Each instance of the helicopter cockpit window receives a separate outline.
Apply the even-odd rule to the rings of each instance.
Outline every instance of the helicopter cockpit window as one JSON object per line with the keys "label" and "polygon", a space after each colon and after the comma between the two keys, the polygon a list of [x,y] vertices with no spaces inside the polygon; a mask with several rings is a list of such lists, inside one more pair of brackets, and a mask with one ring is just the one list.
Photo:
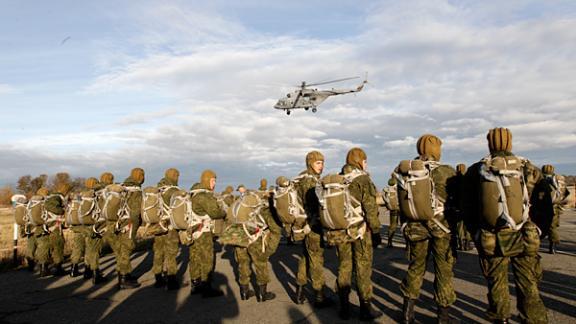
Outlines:
{"label": "helicopter cockpit window", "polygon": [[289,92],[287,95],[287,98],[290,98],[291,96],[291,94]]}

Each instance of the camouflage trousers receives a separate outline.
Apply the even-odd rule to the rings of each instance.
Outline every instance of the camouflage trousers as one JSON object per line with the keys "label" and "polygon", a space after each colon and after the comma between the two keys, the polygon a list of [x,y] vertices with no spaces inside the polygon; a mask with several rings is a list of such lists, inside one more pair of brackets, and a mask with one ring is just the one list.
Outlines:
{"label": "camouflage trousers", "polygon": [[38,263],[43,264],[48,264],[51,257],[53,264],[60,264],[63,262],[64,254],[64,238],[62,234],[62,230],[60,228],[56,228],[48,234],[48,233],[43,234],[37,237],[37,241],[36,258]]}
{"label": "camouflage trousers", "polygon": [[87,234],[86,243],[85,264],[91,269],[95,270],[99,268],[99,264],[100,256],[103,244],[103,239],[100,235],[93,232],[91,227],[90,230]]}
{"label": "camouflage trousers", "polygon": [[35,259],[35,255],[37,248],[37,238],[36,236],[32,234],[33,235],[27,235],[26,257],[27,258],[33,260]]}
{"label": "camouflage trousers", "polygon": [[164,266],[168,275],[174,275],[178,272],[177,261],[176,260],[179,248],[179,236],[176,230],[169,230],[167,233],[154,236],[153,253],[154,253],[152,270],[155,275],[160,274],[164,271]]}
{"label": "camouflage trousers", "polygon": [[559,228],[560,212],[559,210],[555,209],[554,215],[548,231],[549,241],[556,244],[560,243],[560,238],[558,228]]}
{"label": "camouflage trousers", "polygon": [[299,260],[297,278],[297,283],[300,287],[306,285],[309,276],[314,290],[321,290],[325,283],[324,274],[324,250],[320,243],[322,239],[320,234],[311,231],[304,239],[303,252]]}
{"label": "camouflage trousers", "polygon": [[427,226],[419,222],[408,222],[404,229],[404,233],[407,244],[407,253],[409,264],[406,276],[400,286],[403,296],[410,299],[418,299],[426,270],[427,260],[430,254],[433,260],[435,277],[434,282],[434,298],[438,306],[446,307],[454,303],[456,299],[456,295],[453,286],[453,267],[455,260],[450,243],[450,235],[445,232],[430,221]]}
{"label": "camouflage trousers", "polygon": [[73,235],[71,257],[71,264],[79,264],[82,260],[85,254],[87,242],[87,237],[90,232],[90,227],[82,225],[75,226],[71,226],[71,230],[74,234]]}
{"label": "camouflage trousers", "polygon": [[115,256],[116,262],[116,271],[121,275],[126,275],[131,273],[132,271],[130,256],[135,247],[134,241],[131,237],[130,231],[116,233],[115,228],[116,222],[108,221],[106,227],[106,231],[103,236],[104,241],[109,244]]}
{"label": "camouflage trousers", "polygon": [[472,241],[472,238],[469,232],[468,232],[464,223],[464,221],[458,221],[456,224],[456,235],[457,235],[456,239],[458,243],[458,246],[463,247],[464,240],[465,241]]}
{"label": "camouflage trousers", "polygon": [[364,300],[372,299],[372,285],[371,278],[373,262],[373,253],[371,235],[367,230],[363,237],[354,241],[341,243],[336,246],[339,263],[337,282],[339,288],[350,287],[352,283],[352,274],[354,271],[359,297]]}
{"label": "camouflage trousers", "polygon": [[257,283],[259,285],[263,285],[270,282],[268,264],[268,260],[269,258],[267,253],[262,251],[262,237],[247,248],[241,247],[235,247],[235,258],[238,264],[239,280],[239,285],[248,285],[250,282],[250,277],[252,273],[251,267],[253,264]]}
{"label": "camouflage trousers", "polygon": [[393,238],[395,234],[399,220],[399,211],[389,211],[390,219],[390,223],[388,229],[388,236],[389,238]]}
{"label": "camouflage trousers", "polygon": [[207,232],[204,233],[189,246],[189,274],[191,280],[209,281],[208,280],[214,270],[215,262],[214,246],[212,233]]}

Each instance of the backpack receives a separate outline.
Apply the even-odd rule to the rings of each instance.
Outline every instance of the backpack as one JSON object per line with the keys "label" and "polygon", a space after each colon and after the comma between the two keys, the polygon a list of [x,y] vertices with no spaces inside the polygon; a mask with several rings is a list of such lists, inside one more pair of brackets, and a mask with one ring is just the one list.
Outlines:
{"label": "backpack", "polygon": [[14,208],[14,221],[17,225],[22,226],[26,226],[28,222],[27,213],[27,205],[28,201],[25,196],[20,194],[16,194],[11,197],[11,200],[13,204]]}
{"label": "backpack", "polygon": [[517,156],[493,157],[488,156],[481,161],[480,169],[481,181],[479,193],[481,205],[481,209],[480,214],[482,218],[489,226],[498,227],[501,225],[506,225],[515,230],[521,229],[524,224],[528,219],[530,206],[527,186],[523,174],[524,161]]}
{"label": "backpack", "polygon": [[364,215],[361,204],[357,199],[350,194],[349,187],[353,180],[362,175],[368,174],[359,170],[354,170],[346,175],[330,174],[322,178],[316,192],[321,206],[320,219],[322,226],[330,230],[345,230],[364,222]]}
{"label": "backpack", "polygon": [[276,186],[274,190],[273,199],[273,205],[281,222],[284,224],[294,224],[297,219],[300,218],[305,219],[307,216],[303,207],[303,203],[299,196],[295,185],[295,181],[290,181],[288,185],[283,187],[281,186]]}
{"label": "backpack", "polygon": [[268,227],[265,221],[260,214],[261,209],[266,207],[266,203],[257,192],[251,191],[247,191],[237,199],[228,211],[227,220],[230,224],[226,228],[220,238],[220,241],[224,244],[243,247],[247,247],[259,239],[264,233]]}
{"label": "backpack", "polygon": [[398,211],[399,209],[398,194],[397,187],[395,184],[394,186],[390,186],[384,189],[383,192],[382,197],[383,195],[384,204],[387,209],[391,211]]}
{"label": "backpack", "polygon": [[91,225],[95,224],[95,220],[99,218],[100,211],[97,202],[97,196],[94,190],[85,190],[80,195],[80,203],[78,211],[78,216],[79,220],[82,225]]}
{"label": "backpack", "polygon": [[44,202],[45,198],[43,196],[35,195],[30,198],[27,204],[26,209],[27,215],[27,219],[32,225],[36,226],[45,225],[45,216],[46,212],[44,206]]}
{"label": "backpack", "polygon": [[170,200],[169,213],[170,224],[173,229],[180,230],[185,230],[189,228],[192,208],[191,200],[190,199],[190,195],[187,191],[183,190],[179,190],[173,194]]}
{"label": "backpack", "polygon": [[566,186],[565,179],[563,176],[555,175],[549,176],[545,175],[544,178],[549,188],[552,204],[559,205],[563,203],[566,197],[565,193],[567,189]]}
{"label": "backpack", "polygon": [[163,201],[160,189],[157,187],[147,187],[142,192],[143,196],[142,205],[142,219],[145,223],[150,224],[158,224],[163,216]]}
{"label": "backpack", "polygon": [[103,217],[108,221],[117,221],[125,210],[126,206],[126,190],[123,186],[116,184],[107,185],[102,193],[103,203],[101,211]]}
{"label": "backpack", "polygon": [[65,218],[65,222],[66,226],[72,226],[81,225],[81,223],[79,219],[79,215],[80,201],[77,199],[73,199],[71,200],[70,200],[66,207]]}
{"label": "backpack", "polygon": [[402,160],[394,172],[394,176],[397,180],[397,192],[399,209],[402,215],[410,220],[417,221],[425,221],[434,219],[434,216],[443,212],[443,206],[436,194],[434,183],[431,177],[431,170],[436,167],[438,163],[419,160]]}

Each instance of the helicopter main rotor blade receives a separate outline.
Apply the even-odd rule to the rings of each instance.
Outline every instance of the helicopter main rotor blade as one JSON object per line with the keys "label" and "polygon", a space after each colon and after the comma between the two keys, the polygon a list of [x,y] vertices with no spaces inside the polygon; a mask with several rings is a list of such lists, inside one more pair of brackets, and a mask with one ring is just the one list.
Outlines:
{"label": "helicopter main rotor blade", "polygon": [[306,86],[311,86],[322,85],[332,83],[340,82],[348,80],[356,79],[360,78],[357,76],[355,77],[351,77],[339,79],[328,81],[316,83],[310,84],[306,84]]}

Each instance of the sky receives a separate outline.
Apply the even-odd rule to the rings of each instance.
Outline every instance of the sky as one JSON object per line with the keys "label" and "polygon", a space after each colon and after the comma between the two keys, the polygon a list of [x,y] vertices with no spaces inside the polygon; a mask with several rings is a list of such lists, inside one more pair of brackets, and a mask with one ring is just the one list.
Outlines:
{"label": "sky", "polygon": [[[370,176],[381,189],[400,160],[415,158],[417,137],[430,132],[443,140],[442,162],[449,164],[474,163],[487,154],[486,132],[492,127],[507,127],[513,132],[513,151],[539,165],[552,163],[561,174],[576,174],[576,11],[575,1],[449,1],[445,0],[399,1],[299,1],[121,1],[22,1],[0,0],[0,152],[0,185],[14,185],[19,176],[66,172],[75,177],[97,176],[106,170],[114,173],[118,182],[127,177],[134,166],[146,169],[146,184],[155,184],[169,167],[179,168],[181,186],[190,186],[207,167],[218,173],[218,189],[241,183],[253,188],[265,177],[271,185],[277,176],[295,176],[305,168],[305,154],[317,149],[326,155],[325,173],[337,172],[344,163],[347,150],[357,146],[367,151]],[[273,108],[274,103],[302,81],[315,82],[368,74],[368,84],[361,93],[329,98],[316,112],[298,110],[288,115]],[[351,80],[325,87],[354,88],[360,80]]]}

